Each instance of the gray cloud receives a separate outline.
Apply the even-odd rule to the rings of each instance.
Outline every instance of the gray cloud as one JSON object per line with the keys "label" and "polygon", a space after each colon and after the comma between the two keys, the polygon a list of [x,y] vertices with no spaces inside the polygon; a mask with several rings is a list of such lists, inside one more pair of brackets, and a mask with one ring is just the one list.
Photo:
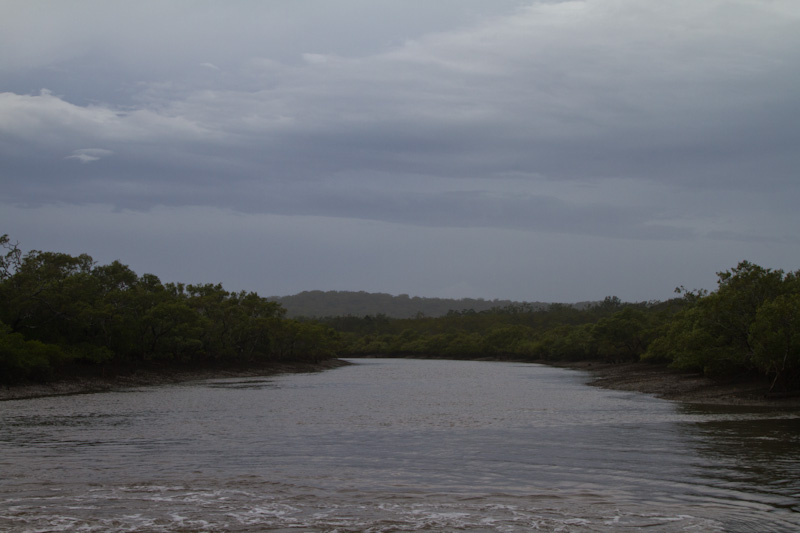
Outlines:
{"label": "gray cloud", "polygon": [[66,159],[75,159],[85,164],[90,162],[97,161],[104,157],[108,157],[114,153],[109,150],[98,148],[87,148],[85,149],[80,149],[73,151],[72,155],[66,156]]}
{"label": "gray cloud", "polygon": [[[746,0],[539,2],[373,2],[350,0],[342,2],[275,2],[240,5],[182,2],[143,2],[123,6],[101,1],[52,6],[47,14],[30,2],[12,2],[11,16],[0,22],[0,48],[14,51],[0,59],[0,202],[17,206],[98,205],[124,210],[219,208],[249,216],[321,217],[408,226],[429,235],[435,228],[539,233],[590,239],[619,239],[640,244],[674,242],[690,246],[707,239],[731,250],[760,241],[796,246],[800,130],[800,69],[800,7],[788,0],[766,3]],[[49,27],[45,38],[33,38],[32,27]]]}

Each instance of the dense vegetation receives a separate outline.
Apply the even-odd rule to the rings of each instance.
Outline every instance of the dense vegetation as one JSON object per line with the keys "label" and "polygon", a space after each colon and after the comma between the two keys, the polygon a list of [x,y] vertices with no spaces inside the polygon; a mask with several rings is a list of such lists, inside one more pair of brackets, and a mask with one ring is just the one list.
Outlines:
{"label": "dense vegetation", "polygon": [[324,321],[341,333],[346,353],[357,355],[420,356],[458,358],[495,358],[537,361],[598,360],[610,362],[643,361],[669,364],[673,368],[701,373],[713,377],[769,377],[772,390],[800,389],[800,272],[786,274],[782,271],[766,269],[748,262],[742,262],[733,269],[720,273],[716,292],[676,290],[683,296],[664,302],[624,303],[614,296],[585,309],[554,303],[544,310],[523,303],[484,311],[453,311],[441,318],[390,319],[382,315],[359,317],[330,317]]}
{"label": "dense vegetation", "polygon": [[484,311],[452,311],[445,316],[437,318],[391,319],[383,315],[359,317],[328,317],[323,322],[340,332],[345,351],[353,355],[426,356],[456,358],[462,357],[549,361],[601,359],[617,362],[639,359],[648,343],[654,325],[675,315],[684,303],[680,299],[662,303],[625,304],[615,297],[608,297],[602,302],[584,309],[562,304],[552,304],[543,310],[527,304],[517,304]]}
{"label": "dense vegetation", "polygon": [[0,257],[0,383],[15,383],[30,380],[46,380],[60,373],[105,367],[151,367],[168,364],[199,366],[249,365],[273,362],[289,363],[314,362],[334,356],[339,347],[336,333],[321,325],[287,319],[281,306],[251,292],[228,293],[221,285],[186,285],[179,283],[163,283],[153,274],[136,275],[129,267],[116,261],[107,265],[97,265],[89,255],[72,256],[62,253],[32,251],[25,254],[4,235],[0,239],[3,253]]}
{"label": "dense vegetation", "polygon": [[138,275],[120,262],[97,266],[90,256],[34,251],[25,254],[3,234],[0,241],[0,380],[6,384],[50,378],[65,370],[122,365],[136,367],[170,363],[194,366],[251,365],[278,362],[315,362],[338,355],[365,356],[417,356],[451,358],[491,358],[535,361],[584,360],[655,362],[711,376],[767,376],[774,391],[800,390],[800,272],[786,273],[745,262],[719,274],[718,287],[714,292],[677,290],[683,295],[665,302],[624,303],[614,296],[590,306],[514,303],[483,310],[452,310],[442,317],[429,317],[419,311],[411,318],[390,318],[384,314],[340,315],[324,318],[288,319],[282,305],[251,292],[230,293],[218,285],[189,285],[162,282],[153,274]]}

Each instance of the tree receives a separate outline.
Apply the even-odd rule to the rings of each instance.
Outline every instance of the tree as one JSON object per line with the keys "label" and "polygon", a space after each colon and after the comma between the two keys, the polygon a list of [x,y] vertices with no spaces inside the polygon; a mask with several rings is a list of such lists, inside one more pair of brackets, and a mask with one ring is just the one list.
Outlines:
{"label": "tree", "polygon": [[754,359],[755,350],[752,342],[751,329],[761,308],[788,291],[795,291],[797,286],[796,275],[791,274],[784,277],[783,271],[767,269],[743,260],[733,269],[718,273],[718,290],[712,293],[686,292],[687,307],[676,315],[664,336],[655,341],[644,357],[652,359],[671,359],[673,367],[688,370],[697,370],[709,375],[714,375],[757,372],[760,366]]}
{"label": "tree", "polygon": [[63,351],[57,346],[36,341],[26,340],[20,333],[13,333],[7,325],[0,322],[0,383],[9,384],[24,380],[42,380],[51,376],[55,366],[65,358]]}
{"label": "tree", "polygon": [[753,360],[760,370],[772,378],[771,391],[779,385],[784,391],[800,385],[800,293],[779,296],[760,307],[750,328],[749,341],[753,348]]}
{"label": "tree", "polygon": [[292,320],[284,320],[271,331],[274,345],[274,351],[279,360],[285,361],[290,360],[308,362],[317,362],[335,356],[340,347],[340,337],[334,330],[323,325]]}
{"label": "tree", "polygon": [[594,343],[591,337],[592,324],[587,324],[575,326],[567,324],[553,326],[538,334],[530,344],[528,351],[530,356],[537,359],[558,361],[591,359],[595,357]]}
{"label": "tree", "polygon": [[626,307],[610,316],[600,319],[591,330],[591,336],[598,348],[599,354],[607,360],[617,362],[621,360],[638,361],[640,357],[646,348],[649,341],[649,325],[647,315],[641,310],[630,307]]}
{"label": "tree", "polygon": [[91,272],[94,296],[84,301],[86,320],[93,333],[92,337],[95,344],[105,347],[118,356],[126,356],[137,351],[139,341],[134,321],[137,311],[135,307],[136,302],[133,297],[137,290],[138,276],[127,266],[115,261],[108,265],[96,266]]}
{"label": "tree", "polygon": [[513,355],[523,355],[527,349],[533,333],[529,327],[520,325],[513,325],[509,326],[501,325],[496,325],[483,338],[482,347],[482,351],[487,354],[504,356]]}
{"label": "tree", "polygon": [[749,336],[749,331],[759,309],[762,305],[781,294],[784,289],[783,271],[767,269],[743,260],[734,268],[728,271],[718,273],[718,291],[705,301],[709,311],[710,327],[737,352],[743,364],[747,364],[749,358],[752,353]]}
{"label": "tree", "polygon": [[82,363],[72,369],[112,360],[135,366],[146,365],[152,360],[172,360],[182,362],[245,362],[282,359],[287,362],[314,361],[334,356],[341,345],[338,336],[332,329],[316,324],[287,321],[282,306],[252,292],[229,293],[219,285],[187,286],[181,283],[164,283],[154,274],[138,275],[118,261],[98,267],[89,255],[72,256],[62,253],[34,251],[23,254],[16,243],[12,244],[7,235],[1,235],[0,241],[0,381],[11,382],[36,376],[45,376],[66,363]]}
{"label": "tree", "polygon": [[[1,281],[0,288],[0,319],[11,327],[12,331],[47,342],[53,342],[71,334],[78,318],[78,307],[76,303],[82,300],[83,282],[93,266],[93,259],[85,254],[75,257],[63,253],[43,252],[34,250],[24,255],[18,262],[12,258],[13,273]],[[18,254],[13,249],[10,253],[15,258]],[[6,273],[11,272],[6,259]]]}
{"label": "tree", "polygon": [[0,238],[0,248],[6,250],[5,254],[0,256],[0,283],[13,275],[20,267],[22,260],[22,252],[19,247],[19,243],[11,243],[7,234],[3,234]]}
{"label": "tree", "polygon": [[[280,305],[259,296],[255,293],[243,291],[231,297],[237,308],[236,320],[232,329],[237,356],[246,359],[267,359],[273,355],[273,344],[283,322],[282,318],[285,312]],[[302,331],[295,340],[299,340],[302,336]]]}

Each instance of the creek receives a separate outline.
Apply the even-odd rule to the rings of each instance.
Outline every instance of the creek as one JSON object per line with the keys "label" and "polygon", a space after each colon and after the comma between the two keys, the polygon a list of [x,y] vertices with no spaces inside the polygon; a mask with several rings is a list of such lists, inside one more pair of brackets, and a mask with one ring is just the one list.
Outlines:
{"label": "creek", "polygon": [[352,365],[317,373],[200,381],[109,392],[0,402],[0,531],[308,531],[317,532],[472,531],[501,532],[532,531],[800,531],[800,411],[691,405],[666,401],[638,393],[611,391],[588,386],[586,373],[532,364],[467,361],[359,359]]}

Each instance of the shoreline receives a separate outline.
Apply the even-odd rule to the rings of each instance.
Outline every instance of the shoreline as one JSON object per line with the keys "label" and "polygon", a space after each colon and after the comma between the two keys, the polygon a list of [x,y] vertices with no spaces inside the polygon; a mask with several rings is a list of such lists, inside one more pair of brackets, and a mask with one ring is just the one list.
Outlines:
{"label": "shoreline", "polygon": [[740,406],[780,408],[800,408],[800,396],[768,398],[767,394],[769,389],[769,382],[765,379],[746,378],[742,379],[716,380],[694,373],[680,372],[669,368],[665,365],[643,363],[639,362],[614,364],[594,361],[578,361],[576,362],[545,362],[541,363],[551,366],[587,372],[590,377],[588,385],[611,390],[637,392],[652,395],[658,398],[683,403],[725,406]]}
{"label": "shoreline", "polygon": [[[500,357],[490,357],[464,358],[463,360],[481,361],[512,362],[541,365],[584,372],[587,376],[586,385],[625,392],[637,392],[680,403],[725,406],[764,407],[774,409],[800,409],[800,392],[789,396],[780,396],[768,397],[770,382],[765,378],[749,376],[737,379],[717,380],[703,376],[697,373],[683,372],[669,368],[667,364],[637,362],[619,363],[609,363],[597,360],[560,361],[544,360],[534,360]],[[405,357],[412,359],[447,359],[436,357],[414,355]],[[377,354],[372,356],[358,356],[353,359],[380,357],[393,357]]]}
{"label": "shoreline", "polygon": [[130,388],[155,386],[213,379],[275,376],[284,374],[317,372],[349,365],[350,363],[341,359],[335,358],[315,363],[266,363],[258,365],[240,367],[172,368],[152,368],[130,369],[117,372],[110,376],[79,375],[43,383],[29,383],[7,386],[0,386],[0,401],[21,400],[55,396],[109,392]]}
{"label": "shoreline", "polygon": [[[752,379],[717,381],[698,374],[679,372],[662,365],[637,362],[613,364],[596,361],[517,361],[585,372],[588,376],[587,385],[612,390],[643,393],[671,401],[694,404],[800,409],[800,396],[777,398],[767,398],[768,384],[766,380]],[[46,383],[32,383],[10,386],[0,386],[0,402],[53,396],[107,392],[138,387],[156,386],[202,380],[270,376],[295,373],[317,372],[354,364],[342,359],[335,358],[315,363],[267,363],[255,366],[190,368],[179,367],[130,369],[119,371],[110,376],[84,375],[80,374]],[[482,360],[509,361],[505,359],[491,358]]]}

